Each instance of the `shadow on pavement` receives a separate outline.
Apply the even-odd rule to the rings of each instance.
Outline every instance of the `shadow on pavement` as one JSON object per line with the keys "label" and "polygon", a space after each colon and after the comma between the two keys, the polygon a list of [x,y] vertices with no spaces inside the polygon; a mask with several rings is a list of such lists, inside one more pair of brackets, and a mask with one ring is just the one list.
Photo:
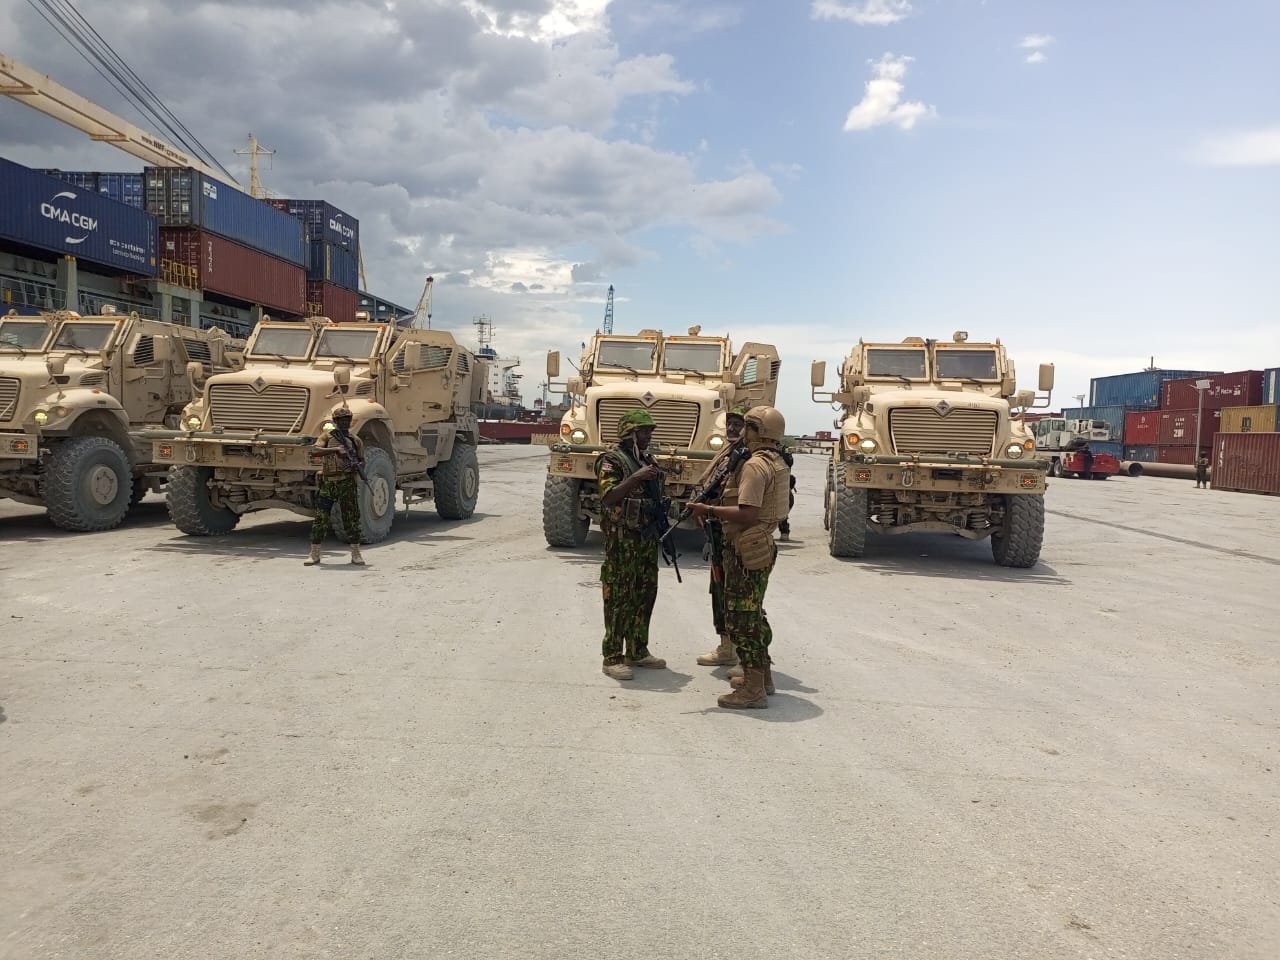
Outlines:
{"label": "shadow on pavement", "polygon": [[1073,582],[1042,560],[1034,567],[1027,569],[1000,567],[992,560],[990,543],[986,541],[969,541],[959,537],[946,535],[934,536],[920,534],[898,536],[868,535],[865,555],[859,559],[829,558],[834,562],[885,576],[909,576],[1001,582],[1038,583],[1053,585],[1068,585]]}
{"label": "shadow on pavement", "polygon": [[634,680],[620,684],[627,688],[641,691],[663,693],[678,693],[692,681],[692,675],[675,672],[670,669],[654,670],[635,668],[634,673]]}
{"label": "shadow on pavement", "polygon": [[[85,533],[63,530],[57,527],[49,520],[46,510],[42,507],[31,505],[28,512],[0,518],[0,539],[21,539],[29,544],[50,540],[100,535],[112,532],[106,531]],[[121,525],[117,529],[157,527],[170,523],[166,503],[161,497],[138,503],[129,511]]]}
{"label": "shadow on pavement", "polygon": [[709,706],[701,710],[687,711],[685,713],[702,715],[715,714],[735,715],[754,720],[779,723],[803,722],[815,719],[823,715],[824,711],[815,704],[805,699],[784,692],[780,689],[777,693],[768,697],[768,709],[732,709],[719,707],[712,698]]}

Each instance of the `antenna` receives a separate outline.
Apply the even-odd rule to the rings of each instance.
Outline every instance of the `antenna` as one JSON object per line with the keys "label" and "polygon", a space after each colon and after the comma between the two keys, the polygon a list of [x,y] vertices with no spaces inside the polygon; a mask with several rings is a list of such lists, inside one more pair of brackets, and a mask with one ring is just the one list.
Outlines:
{"label": "antenna", "polygon": [[234,151],[237,155],[249,157],[250,171],[250,196],[260,199],[266,195],[260,179],[259,173],[258,156],[272,157],[277,151],[262,147],[251,132],[248,137],[248,148]]}
{"label": "antenna", "polygon": [[488,347],[492,341],[493,327],[490,318],[486,315],[481,314],[473,318],[473,324],[476,328],[477,332],[477,342],[480,348],[480,352],[484,352],[484,348]]}

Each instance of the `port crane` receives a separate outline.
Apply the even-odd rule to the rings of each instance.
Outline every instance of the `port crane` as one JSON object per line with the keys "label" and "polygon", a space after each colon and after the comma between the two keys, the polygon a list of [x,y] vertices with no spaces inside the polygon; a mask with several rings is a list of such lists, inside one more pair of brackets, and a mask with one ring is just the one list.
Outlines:
{"label": "port crane", "polygon": [[604,319],[602,326],[602,333],[607,334],[612,334],[614,323],[614,288],[612,284],[608,287],[607,296],[607,300]]}
{"label": "port crane", "polygon": [[431,329],[431,294],[434,281],[434,276],[428,276],[425,281],[424,287],[415,311],[411,319],[410,326],[417,328]]}

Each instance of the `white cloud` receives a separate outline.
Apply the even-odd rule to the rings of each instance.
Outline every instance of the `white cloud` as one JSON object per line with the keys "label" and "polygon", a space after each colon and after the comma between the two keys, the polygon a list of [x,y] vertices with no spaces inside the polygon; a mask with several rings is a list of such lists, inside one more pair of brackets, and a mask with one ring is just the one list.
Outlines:
{"label": "white cloud", "polygon": [[1043,51],[1037,50],[1030,54],[1025,58],[1025,62],[1031,64],[1037,64],[1045,62],[1047,58]]}
{"label": "white cloud", "polygon": [[937,115],[935,108],[920,101],[903,102],[904,80],[908,65],[914,58],[887,53],[872,64],[872,79],[867,82],[863,98],[850,111],[844,123],[844,131],[862,131],[886,124],[893,124],[904,130],[912,129],[920,120]]}
{"label": "white cloud", "polygon": [[1018,45],[1021,49],[1029,49],[1036,50],[1046,47],[1054,42],[1054,37],[1046,34],[1030,34],[1023,38]]}
{"label": "white cloud", "polygon": [[911,14],[912,8],[910,0],[861,0],[861,2],[839,2],[839,0],[813,0],[811,7],[811,18],[818,20],[844,20],[860,25],[888,25],[901,21]]}
{"label": "white cloud", "polygon": [[684,37],[727,28],[738,24],[742,18],[742,12],[739,8],[697,0],[687,0],[683,2],[672,2],[668,0],[659,0],[627,9],[625,17],[631,28],[639,30],[661,31],[665,34],[677,34]]}
{"label": "white cloud", "polygon": [[1197,161],[1212,166],[1280,166],[1280,126],[1207,137],[1201,144],[1195,154]]}

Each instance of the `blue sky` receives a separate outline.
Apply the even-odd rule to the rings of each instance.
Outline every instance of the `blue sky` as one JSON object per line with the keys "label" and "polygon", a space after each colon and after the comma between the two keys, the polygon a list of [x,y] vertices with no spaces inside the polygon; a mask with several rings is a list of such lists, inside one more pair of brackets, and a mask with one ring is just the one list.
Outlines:
{"label": "blue sky", "polygon": [[[300,0],[212,0],[183,13],[155,0],[81,0],[77,6],[238,176],[244,164],[233,152],[251,129],[278,152],[265,179],[278,196],[324,196],[360,218],[371,288],[414,304],[426,273],[437,275],[435,319],[469,341],[472,316],[492,316],[500,350],[523,357],[526,386],[538,383],[545,350],[573,351],[601,318],[605,286],[617,286],[617,330],[692,325],[780,344],[784,358],[781,406],[795,429],[825,428],[831,413],[808,402],[808,362],[836,362],[859,337],[948,336],[956,329],[1005,340],[1030,386],[1039,361],[1058,364],[1057,406],[1086,389],[1089,377],[1157,365],[1232,369],[1280,365],[1280,295],[1272,262],[1280,210],[1280,68],[1270,43],[1280,32],[1280,4],[1255,0],[1216,3],[990,0],[842,0],[769,4],[672,0],[421,0],[415,4],[338,0],[321,8]],[[0,103],[0,154],[34,166],[131,170],[131,159],[7,100]],[[134,116],[22,0],[0,0],[0,35],[17,38],[5,50],[123,115]]]}

